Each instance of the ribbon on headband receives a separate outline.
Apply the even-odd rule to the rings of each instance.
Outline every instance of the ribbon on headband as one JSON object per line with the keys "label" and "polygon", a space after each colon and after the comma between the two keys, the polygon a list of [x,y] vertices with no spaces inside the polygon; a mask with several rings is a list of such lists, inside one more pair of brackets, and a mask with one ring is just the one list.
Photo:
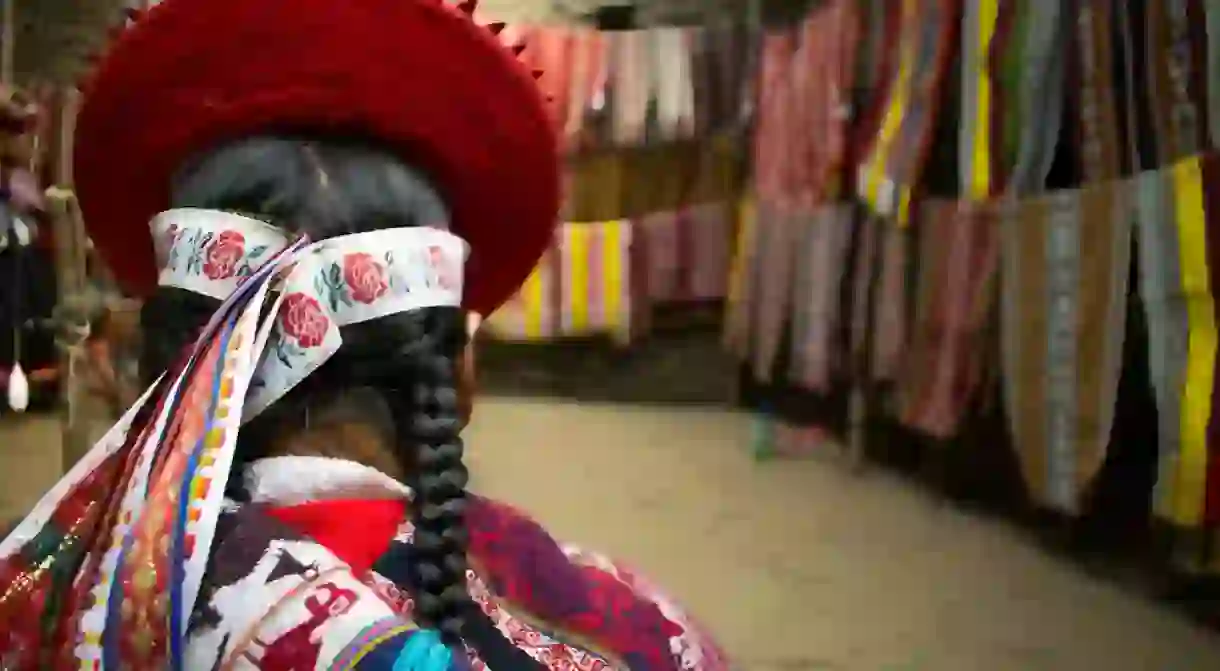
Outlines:
{"label": "ribbon on headband", "polygon": [[425,307],[460,306],[466,243],[448,232],[429,228],[390,229],[339,237],[311,244],[249,217],[204,210],[174,210],[158,216],[152,224],[163,283],[223,300],[186,361],[153,386],[0,544],[0,662],[18,669],[45,663],[48,654],[64,665],[85,668],[181,668],[186,624],[193,610],[211,546],[241,426],[310,374],[341,346],[340,327]]}

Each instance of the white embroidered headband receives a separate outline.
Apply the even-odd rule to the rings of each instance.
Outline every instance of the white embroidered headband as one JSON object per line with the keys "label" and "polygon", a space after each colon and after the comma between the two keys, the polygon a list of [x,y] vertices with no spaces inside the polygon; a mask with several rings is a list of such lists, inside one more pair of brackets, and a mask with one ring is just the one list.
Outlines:
{"label": "white embroidered headband", "polygon": [[[259,414],[325,362],[341,345],[339,327],[428,307],[458,307],[461,303],[466,244],[459,237],[440,229],[422,227],[381,230],[337,237],[311,244],[278,260],[277,296],[270,317],[260,325],[255,352],[263,353],[254,371],[243,414],[244,422]],[[159,283],[224,300],[263,265],[290,244],[289,234],[264,222],[227,212],[195,209],[176,209],[159,214],[151,223],[160,267]]]}
{"label": "white embroidered headband", "polygon": [[224,211],[187,208],[165,211],[154,218],[150,224],[159,270],[158,282],[160,286],[176,287],[223,301],[256,270],[289,245],[290,237],[286,232],[262,221]]}

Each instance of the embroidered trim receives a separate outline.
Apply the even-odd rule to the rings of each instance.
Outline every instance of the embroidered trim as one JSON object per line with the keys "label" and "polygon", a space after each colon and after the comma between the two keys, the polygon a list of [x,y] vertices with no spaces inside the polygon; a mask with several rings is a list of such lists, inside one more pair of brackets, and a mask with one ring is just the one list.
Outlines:
{"label": "embroidered trim", "polygon": [[284,607],[296,598],[321,585],[323,580],[331,576],[346,573],[350,569],[345,565],[339,565],[314,574],[293,588],[272,605],[263,615],[248,627],[236,644],[231,649],[220,669],[224,671],[231,671],[254,641],[261,627]]}
{"label": "embroidered trim", "polygon": [[399,618],[391,617],[374,623],[366,628],[338,654],[329,667],[330,671],[349,671],[354,668],[369,654],[379,646],[400,635],[418,630],[417,626],[410,624],[403,624]]}
{"label": "embroidered trim", "polygon": [[535,614],[529,609],[515,600],[495,592],[488,581],[482,577],[494,575],[475,556],[468,556],[468,582],[472,578],[481,582],[489,602],[493,603],[497,609],[506,612],[512,617],[545,635],[562,645],[583,650],[604,660],[614,668],[627,670],[630,666],[616,654],[612,654],[607,647],[595,642],[589,637],[572,631]]}
{"label": "embroidered trim", "polygon": [[158,285],[179,288],[220,300],[226,299],[246,279],[276,254],[288,246],[290,239],[286,232],[259,220],[225,211],[188,208],[165,211],[155,217],[150,223],[159,271]]}

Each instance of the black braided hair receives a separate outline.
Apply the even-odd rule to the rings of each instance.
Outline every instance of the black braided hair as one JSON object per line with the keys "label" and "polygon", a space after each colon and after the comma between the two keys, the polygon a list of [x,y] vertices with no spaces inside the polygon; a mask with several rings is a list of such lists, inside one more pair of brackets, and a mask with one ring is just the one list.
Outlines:
{"label": "black braided hair", "polygon": [[[343,346],[327,363],[243,429],[238,445],[238,467],[262,455],[270,438],[285,426],[299,425],[308,408],[322,408],[355,389],[374,389],[390,412],[370,413],[369,421],[376,423],[389,416],[397,458],[416,492],[412,508],[415,530],[412,586],[420,624],[436,628],[448,644],[456,646],[461,640],[464,619],[473,605],[466,589],[466,531],[464,520],[468,472],[462,460],[456,367],[465,342],[465,319],[458,308],[429,308],[342,328]],[[448,210],[429,180],[394,156],[365,144],[348,141],[326,141],[288,136],[269,136],[240,140],[203,154],[181,168],[173,186],[172,206],[228,210],[263,219],[292,232],[304,232],[313,240],[382,228],[445,224]],[[161,289],[144,304],[141,315],[144,340],[141,370],[153,377],[172,365],[218,305],[211,299],[177,289]]]}

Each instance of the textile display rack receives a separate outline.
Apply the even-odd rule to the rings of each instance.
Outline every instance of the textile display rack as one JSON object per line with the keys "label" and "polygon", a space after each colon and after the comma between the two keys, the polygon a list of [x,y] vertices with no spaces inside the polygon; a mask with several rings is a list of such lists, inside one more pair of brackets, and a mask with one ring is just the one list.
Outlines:
{"label": "textile display rack", "polygon": [[1186,0],[1179,15],[1154,2],[1039,3],[1027,0],[911,0],[904,2],[829,0],[812,9],[795,25],[768,31],[762,39],[753,171],[733,273],[724,341],[741,363],[742,401],[772,419],[759,429],[762,448],[808,453],[845,440],[857,429],[863,454],[922,474],[948,494],[1019,513],[1026,519],[1051,520],[1073,545],[1108,557],[1157,555],[1160,567],[1177,576],[1220,576],[1220,432],[1212,430],[1217,340],[1215,293],[1220,243],[1220,13],[1213,3]]}
{"label": "textile display rack", "polygon": [[[551,93],[555,124],[565,141],[567,160],[565,220],[557,232],[555,244],[514,300],[483,322],[479,372],[484,384],[498,391],[539,392],[605,400],[646,400],[725,401],[731,385],[731,365],[714,346],[726,290],[734,204],[740,191],[743,143],[742,106],[749,68],[739,55],[750,52],[750,32],[739,24],[694,27],[656,26],[639,29],[606,31],[584,26],[538,26],[508,37],[526,45],[523,55],[541,74],[543,89]],[[693,367],[715,374],[696,381],[678,373]],[[640,378],[655,374],[668,378],[655,384]],[[659,399],[640,397],[661,390]]]}

